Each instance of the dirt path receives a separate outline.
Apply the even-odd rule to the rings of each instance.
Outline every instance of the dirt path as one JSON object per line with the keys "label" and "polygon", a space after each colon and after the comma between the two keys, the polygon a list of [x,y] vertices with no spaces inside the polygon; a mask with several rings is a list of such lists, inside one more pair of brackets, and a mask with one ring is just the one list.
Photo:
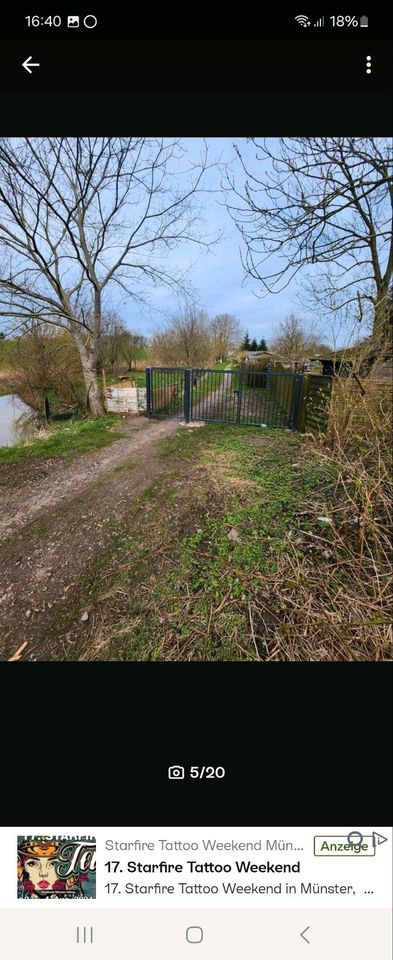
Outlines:
{"label": "dirt path", "polygon": [[[39,518],[43,512],[46,517],[48,510],[55,509],[62,501],[78,496],[102,475],[114,469],[131,456],[142,454],[143,448],[153,440],[170,431],[169,421],[151,423],[143,418],[125,420],[122,430],[123,438],[97,451],[80,456],[68,464],[58,458],[34,464],[35,470],[31,471],[29,461],[12,464],[7,468],[10,473],[17,471],[22,474],[22,484],[14,488],[2,490],[0,524],[0,543],[14,534],[28,523]],[[23,477],[24,469],[27,477]]]}
{"label": "dirt path", "polygon": [[194,420],[217,420],[221,419],[225,420],[230,418],[230,414],[235,410],[237,404],[237,400],[231,390],[231,374],[226,372],[223,377],[217,389],[208,394],[192,405],[192,416]]}
{"label": "dirt path", "polygon": [[4,490],[0,524],[0,540],[2,544],[0,559],[0,659],[9,659],[20,645],[27,641],[25,660],[64,658],[67,654],[61,640],[48,649],[47,634],[56,635],[56,624],[60,627],[66,605],[80,578],[89,572],[89,567],[98,560],[113,536],[113,523],[120,521],[132,502],[155,478],[169,469],[158,456],[155,442],[179,428],[179,421],[171,420],[149,422],[143,418],[130,421],[125,428],[127,436],[100,451],[82,455],[66,466],[57,460],[41,464],[39,476],[28,475],[20,487]]}

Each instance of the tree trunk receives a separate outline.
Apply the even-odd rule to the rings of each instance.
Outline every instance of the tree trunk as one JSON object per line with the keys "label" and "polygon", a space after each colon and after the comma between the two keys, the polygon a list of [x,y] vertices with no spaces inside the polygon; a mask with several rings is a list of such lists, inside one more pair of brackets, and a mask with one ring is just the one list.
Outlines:
{"label": "tree trunk", "polygon": [[82,362],[82,367],[86,390],[86,398],[87,408],[90,413],[95,416],[105,416],[105,409],[97,377],[96,370],[92,369],[88,364],[85,368]]}
{"label": "tree trunk", "polygon": [[391,327],[391,319],[389,316],[389,308],[388,285],[382,282],[379,286],[376,299],[373,329],[373,343],[375,347],[383,352],[390,347]]}
{"label": "tree trunk", "polygon": [[81,362],[82,370],[86,391],[86,403],[88,411],[95,416],[104,416],[106,412],[100,388],[97,377],[97,366],[96,351],[92,348],[91,344],[86,345],[84,340],[78,331],[72,331],[74,341],[76,345]]}

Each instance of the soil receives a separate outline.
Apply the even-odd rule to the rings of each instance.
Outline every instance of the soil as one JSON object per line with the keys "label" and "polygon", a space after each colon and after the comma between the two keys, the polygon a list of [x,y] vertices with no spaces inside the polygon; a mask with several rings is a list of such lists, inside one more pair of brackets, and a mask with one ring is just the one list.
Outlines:
{"label": "soil", "polygon": [[[59,637],[59,626],[79,581],[105,552],[113,536],[113,522],[121,520],[136,497],[158,477],[170,471],[172,465],[159,457],[155,442],[180,428],[178,420],[151,421],[141,418],[125,420],[123,438],[97,452],[80,455],[72,463],[56,460],[21,462],[8,467],[2,487],[2,514],[0,520],[0,659],[9,660],[26,641],[26,646],[21,656],[25,660],[65,659],[68,655],[64,643]],[[18,482],[17,487],[8,485],[12,470]]]}

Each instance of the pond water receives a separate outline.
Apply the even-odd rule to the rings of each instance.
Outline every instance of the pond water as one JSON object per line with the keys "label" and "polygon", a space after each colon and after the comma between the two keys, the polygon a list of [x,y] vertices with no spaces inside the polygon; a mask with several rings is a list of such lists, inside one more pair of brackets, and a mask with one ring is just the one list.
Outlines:
{"label": "pond water", "polygon": [[12,445],[34,434],[37,424],[36,416],[33,410],[16,396],[12,395],[0,396],[0,446]]}

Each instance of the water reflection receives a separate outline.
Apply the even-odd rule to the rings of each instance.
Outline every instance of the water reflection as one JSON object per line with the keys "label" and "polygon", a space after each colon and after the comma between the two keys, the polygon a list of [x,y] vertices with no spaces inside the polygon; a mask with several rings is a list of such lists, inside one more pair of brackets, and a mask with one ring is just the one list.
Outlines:
{"label": "water reflection", "polygon": [[0,396],[0,446],[5,446],[14,444],[25,439],[35,433],[38,425],[38,421],[37,414],[17,396],[13,395]]}

